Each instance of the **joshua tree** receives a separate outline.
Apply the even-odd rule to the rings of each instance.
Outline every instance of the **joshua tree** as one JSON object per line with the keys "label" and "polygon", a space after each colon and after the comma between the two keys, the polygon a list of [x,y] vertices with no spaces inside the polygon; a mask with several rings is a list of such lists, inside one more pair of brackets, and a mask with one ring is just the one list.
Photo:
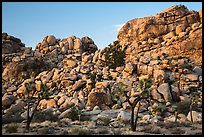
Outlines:
{"label": "joshua tree", "polygon": [[196,105],[197,105],[200,95],[201,94],[197,92],[193,92],[190,96],[191,102],[190,107],[190,111],[191,121],[193,124],[193,119],[192,114],[193,106]]}
{"label": "joshua tree", "polygon": [[[120,96],[125,96],[128,102],[131,107],[131,129],[132,131],[136,131],[136,129],[138,117],[139,110],[141,105],[140,106],[140,101],[143,99],[148,99],[149,97],[149,89],[151,86],[153,81],[151,80],[153,79],[143,79],[139,81],[138,86],[138,94],[136,94],[133,100],[134,101],[131,101],[131,97],[129,96],[127,91],[126,91],[124,86],[122,82],[118,83],[119,89],[119,94],[116,94]],[[137,105],[138,104],[136,116],[135,120],[134,118],[134,112],[135,108]]]}
{"label": "joshua tree", "polygon": [[30,104],[32,99],[36,99],[34,98],[34,94],[36,93],[35,87],[35,83],[33,82],[28,82],[30,83],[25,83],[25,86],[27,94],[28,94],[27,99],[27,117],[26,130],[29,131],[30,124],[36,111],[37,111],[37,106],[38,108],[39,102],[43,99],[48,99],[50,95],[49,91],[48,93],[48,88],[43,84],[41,84],[41,91],[38,95],[37,102],[31,115],[30,117]]}

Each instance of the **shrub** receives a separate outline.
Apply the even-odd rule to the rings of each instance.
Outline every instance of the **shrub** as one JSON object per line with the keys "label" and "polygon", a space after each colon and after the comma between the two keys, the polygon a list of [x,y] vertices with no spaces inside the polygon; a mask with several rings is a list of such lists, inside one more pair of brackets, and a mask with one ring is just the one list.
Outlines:
{"label": "shrub", "polygon": [[37,130],[38,133],[43,135],[47,134],[51,134],[52,133],[52,129],[51,131],[50,127],[43,127]]}
{"label": "shrub", "polygon": [[104,60],[100,60],[102,64],[103,67],[106,67],[107,66],[112,69],[115,69],[116,67],[123,66],[125,61],[124,59],[125,57],[125,51],[121,49],[121,47],[119,43],[119,41],[115,41],[115,42],[112,43],[114,44],[110,44],[109,43],[108,48],[107,47],[104,54],[103,54],[105,57],[105,62]]}
{"label": "shrub", "polygon": [[12,123],[8,125],[7,125],[5,129],[6,129],[6,133],[16,133],[17,131],[18,126],[17,125],[16,123]]}
{"label": "shrub", "polygon": [[102,122],[103,122],[104,125],[108,125],[110,123],[110,119],[105,117],[100,117],[98,120]]}
{"label": "shrub", "polygon": [[81,110],[80,110],[75,106],[74,106],[70,108],[71,110],[67,115],[67,117],[73,120],[74,121],[79,119],[79,116],[81,112]]}
{"label": "shrub", "polygon": [[161,132],[159,128],[149,125],[147,125],[143,127],[143,132],[151,133],[156,134],[160,134]]}

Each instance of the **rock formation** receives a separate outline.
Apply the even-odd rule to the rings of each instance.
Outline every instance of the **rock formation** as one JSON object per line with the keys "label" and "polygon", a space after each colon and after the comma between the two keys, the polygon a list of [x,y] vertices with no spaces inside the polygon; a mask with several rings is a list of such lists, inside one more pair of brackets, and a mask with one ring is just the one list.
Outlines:
{"label": "rock formation", "polygon": [[27,80],[35,83],[36,91],[41,92],[40,84],[43,84],[47,86],[52,95],[49,100],[41,100],[38,110],[46,110],[52,108],[53,114],[56,114],[62,118],[67,116],[62,113],[74,105],[84,111],[81,116],[92,116],[91,119],[97,120],[96,114],[100,114],[101,110],[105,110],[114,109],[123,110],[118,117],[122,118],[125,117],[123,121],[127,121],[129,116],[126,112],[122,113],[130,108],[125,98],[121,96],[116,100],[113,98],[119,89],[118,83],[123,83],[126,91],[130,94],[133,99],[137,92],[137,86],[140,79],[147,78],[153,78],[154,82],[149,91],[151,96],[154,100],[142,104],[142,109],[152,111],[156,105],[157,107],[164,101],[166,113],[174,115],[170,108],[175,103],[184,102],[190,99],[190,94],[199,93],[198,108],[202,113],[202,9],[200,12],[189,10],[184,5],[177,5],[169,8],[153,16],[141,18],[137,18],[129,21],[122,27],[118,34],[118,38],[117,42],[113,42],[112,47],[115,46],[125,53],[124,64],[111,68],[101,63],[108,60],[105,54],[109,47],[99,50],[92,39],[87,36],[80,38],[73,36],[68,37],[61,40],[52,35],[47,36],[35,46],[37,47],[33,50],[23,45],[19,39],[2,32],[2,115],[11,114],[8,112],[19,113],[26,111],[24,109],[26,96],[24,84]]}

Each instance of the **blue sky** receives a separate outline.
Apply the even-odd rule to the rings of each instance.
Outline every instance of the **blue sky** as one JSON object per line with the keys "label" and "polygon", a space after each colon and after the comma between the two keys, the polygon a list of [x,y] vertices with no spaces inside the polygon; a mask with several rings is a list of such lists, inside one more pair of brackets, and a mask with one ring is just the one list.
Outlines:
{"label": "blue sky", "polygon": [[202,7],[202,2],[2,2],[2,31],[21,39],[22,42],[26,44],[26,47],[32,47],[32,49],[35,49],[36,44],[42,41],[45,36],[49,35],[53,35],[57,38],[62,39],[74,35],[77,37],[81,38],[84,36],[88,36],[93,39],[98,48],[101,49],[111,43],[117,39],[117,35],[120,28],[123,24],[132,19],[137,18],[153,15],[162,11],[171,6],[181,4],[187,6],[187,8],[192,10],[199,11]]}

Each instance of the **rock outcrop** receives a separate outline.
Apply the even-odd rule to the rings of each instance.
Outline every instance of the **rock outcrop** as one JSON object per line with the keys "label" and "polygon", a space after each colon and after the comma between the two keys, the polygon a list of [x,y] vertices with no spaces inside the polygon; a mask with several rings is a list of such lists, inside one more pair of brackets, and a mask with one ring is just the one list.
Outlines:
{"label": "rock outcrop", "polygon": [[[2,59],[2,115],[6,115],[10,111],[17,113],[23,113],[26,105],[25,102],[27,95],[24,83],[31,81],[34,85],[37,94],[44,90],[40,88],[42,84],[46,86],[52,95],[49,99],[41,100],[37,111],[43,111],[48,109],[52,109],[52,113],[60,114],[60,118],[66,118],[69,111],[72,106],[76,106],[79,110],[83,110],[82,117],[88,116],[93,120],[97,121],[104,111],[111,109],[120,113],[114,116],[113,122],[130,121],[129,109],[131,108],[125,97],[117,95],[120,89],[119,83],[123,83],[123,87],[132,100],[138,95],[138,81],[144,78],[154,80],[149,92],[152,99],[150,102],[146,101],[141,103],[141,109],[145,112],[153,112],[156,107],[164,106],[167,114],[175,115],[171,108],[176,103],[183,102],[187,105],[186,101],[191,99],[191,95],[198,94],[198,101],[197,110],[202,112],[202,18],[202,10],[198,12],[189,10],[183,5],[179,5],[171,7],[164,11],[153,16],[130,20],[122,27],[118,34],[118,39],[109,47],[99,50],[92,39],[87,36],[80,38],[73,36],[68,37],[61,40],[52,35],[47,36],[40,42],[36,46],[34,50],[22,44],[20,40],[4,33],[2,35],[3,46]],[[124,60],[123,64],[116,62],[110,55],[111,50],[106,50],[114,46],[115,54],[119,59]],[[146,114],[148,119],[153,119],[157,122],[157,117],[154,117]],[[125,53],[125,57],[117,55],[117,49],[121,53]],[[110,61],[115,67],[111,68],[106,62]],[[7,42],[11,44],[8,47]]]}

